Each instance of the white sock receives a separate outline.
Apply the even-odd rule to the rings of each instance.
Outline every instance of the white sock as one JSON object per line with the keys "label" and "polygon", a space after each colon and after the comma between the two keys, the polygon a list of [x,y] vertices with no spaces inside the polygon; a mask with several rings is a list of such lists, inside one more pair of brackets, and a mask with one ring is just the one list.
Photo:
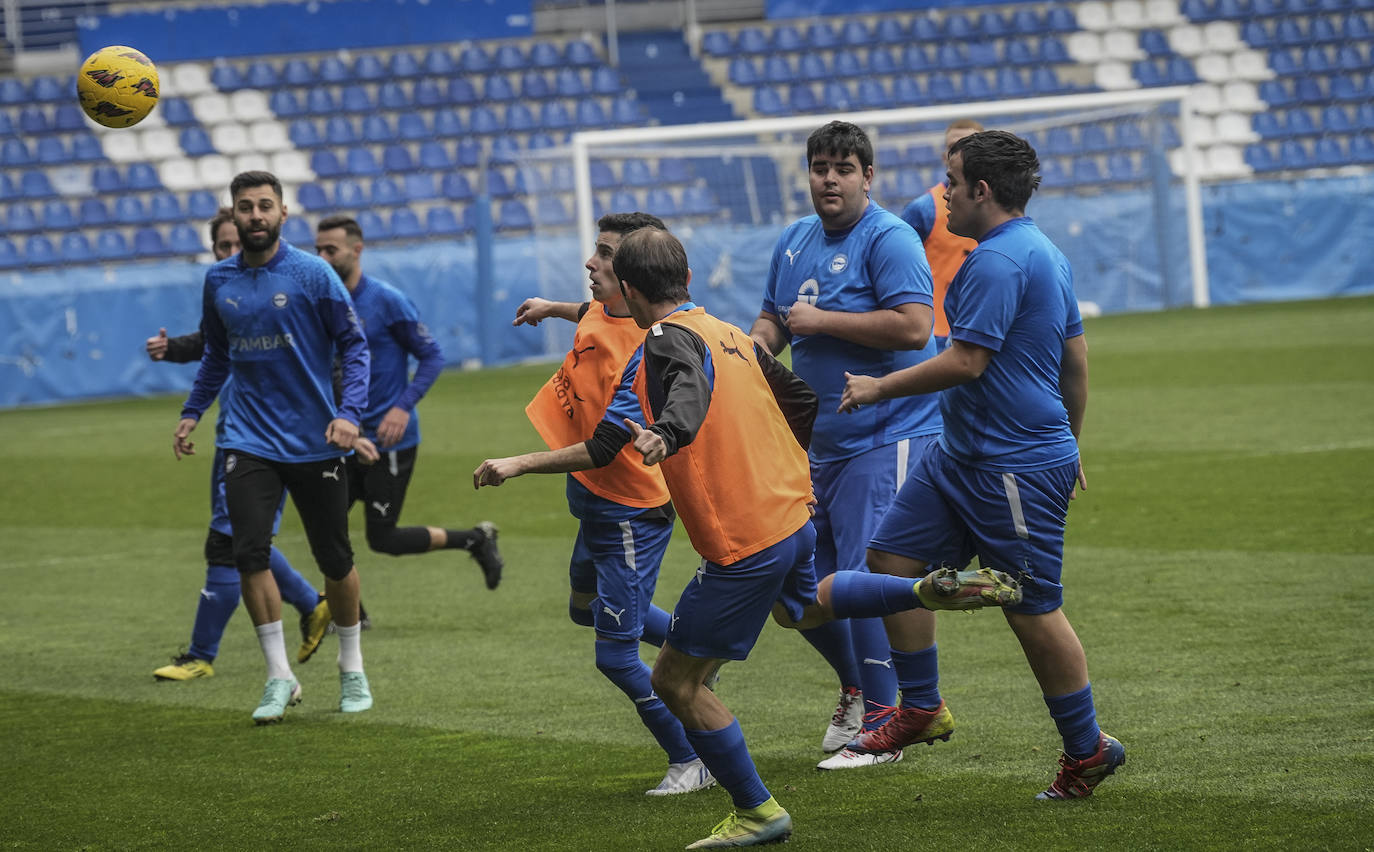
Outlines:
{"label": "white sock", "polygon": [[278,679],[293,680],[294,676],[287,659],[282,622],[278,621],[255,627],[267,665],[269,679]]}
{"label": "white sock", "polygon": [[340,672],[363,672],[363,661],[360,644],[361,623],[348,627],[336,627],[336,634],[339,641],[338,664]]}

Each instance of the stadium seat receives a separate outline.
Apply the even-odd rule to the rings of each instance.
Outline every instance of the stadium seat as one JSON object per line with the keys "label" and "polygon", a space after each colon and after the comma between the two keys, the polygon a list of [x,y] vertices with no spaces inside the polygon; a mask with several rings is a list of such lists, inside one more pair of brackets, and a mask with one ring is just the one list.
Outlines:
{"label": "stadium seat", "polygon": [[288,217],[282,226],[281,234],[283,239],[290,244],[301,247],[308,251],[313,247],[315,236],[309,224],[302,217]]}
{"label": "stadium seat", "polygon": [[361,184],[357,181],[349,178],[342,178],[335,182],[331,203],[331,207],[345,209],[360,208],[368,205],[369,199]]}
{"label": "stadium seat", "polygon": [[[407,202],[400,186],[391,176],[382,175],[374,178],[371,184],[369,193],[371,205],[375,207],[382,206],[392,206]],[[346,205],[350,206],[362,206],[360,205]]]}
{"label": "stadium seat", "polygon": [[529,133],[538,125],[534,116],[529,107],[524,102],[514,102],[507,107],[505,113],[505,129],[513,133]]}
{"label": "stadium seat", "polygon": [[468,201],[474,197],[474,192],[466,175],[458,171],[445,172],[441,180],[440,192],[444,198],[454,201]]}
{"label": "stadium seat", "polygon": [[59,78],[51,75],[42,75],[37,77],[32,81],[31,96],[33,100],[43,103],[50,103],[65,100],[69,97],[75,86],[74,77]]}
{"label": "stadium seat", "polygon": [[[729,34],[720,30],[711,30],[702,35],[702,48],[708,55],[718,58],[724,58],[735,54],[734,47]],[[554,67],[556,63],[540,67]],[[536,48],[545,44],[541,42]]]}
{"label": "stadium seat", "polygon": [[944,38],[940,23],[932,17],[923,15],[913,19],[911,24],[912,42],[920,44],[938,45]]}
{"label": "stadium seat", "polygon": [[566,207],[558,197],[553,195],[542,195],[537,199],[536,206],[537,221],[542,225],[558,227],[572,224],[573,220]]}
{"label": "stadium seat", "polygon": [[368,81],[374,81],[385,78],[387,72],[377,55],[370,53],[362,53],[353,61],[353,78]]}
{"label": "stadium seat", "polygon": [[1280,144],[1278,161],[1281,168],[1286,169],[1304,169],[1311,168],[1314,164],[1312,155],[1305,143],[1300,140],[1291,138],[1283,140]]}
{"label": "stadium seat", "polygon": [[279,83],[279,75],[275,67],[267,61],[259,60],[250,62],[242,78],[245,85],[251,89],[268,90],[275,88]]}
{"label": "stadium seat", "polygon": [[805,39],[808,45],[814,49],[828,50],[839,46],[839,38],[831,26],[823,21],[815,21],[808,25],[805,34]]}
{"label": "stadium seat", "polygon": [[846,48],[835,51],[833,58],[833,69],[836,76],[848,78],[854,78],[865,76],[867,72],[862,62],[855,51]]}
{"label": "stadium seat", "polygon": [[1103,183],[1103,174],[1096,160],[1091,157],[1078,157],[1073,160],[1072,175],[1073,183],[1088,186]]}
{"label": "stadium seat", "polygon": [[736,36],[736,52],[742,54],[764,54],[772,50],[768,37],[759,27],[749,26],[739,30]]}
{"label": "stadium seat", "polygon": [[288,89],[276,89],[269,97],[269,106],[271,110],[278,118],[287,119],[299,117],[306,112],[293,92]]}
{"label": "stadium seat", "polygon": [[967,16],[960,12],[952,11],[946,16],[943,27],[943,33],[946,39],[964,41],[974,37],[974,26]]}
{"label": "stadium seat", "polygon": [[533,224],[529,211],[525,204],[518,200],[508,200],[501,203],[498,215],[494,224],[497,230],[520,230],[532,228]]}
{"label": "stadium seat", "polygon": [[459,53],[457,65],[465,73],[483,73],[491,69],[492,65],[490,57],[482,46],[477,44],[467,44]]}
{"label": "stadium seat", "polygon": [[437,206],[428,210],[425,220],[425,229],[429,236],[436,237],[452,237],[463,233],[463,228],[452,208],[445,206]]}
{"label": "stadium seat", "polygon": [[462,168],[474,168],[481,162],[483,154],[483,146],[479,141],[471,137],[464,137],[459,140],[455,147],[455,154],[456,164]]}
{"label": "stadium seat", "polygon": [[442,90],[434,79],[422,78],[415,82],[413,95],[415,105],[419,107],[434,107],[446,102],[447,94]]}
{"label": "stadium seat", "polygon": [[334,146],[352,145],[358,142],[360,138],[354,122],[350,118],[340,115],[333,115],[326,120],[322,142]]}
{"label": "stadium seat", "polygon": [[685,183],[691,180],[691,173],[686,160],[679,157],[666,157],[661,159],[658,164],[658,174],[659,182],[663,184],[676,184]]}
{"label": "stadium seat", "polygon": [[0,147],[0,166],[12,168],[31,165],[34,161],[33,154],[25,143],[17,138],[7,138]]}
{"label": "stadium seat", "polygon": [[600,63],[600,58],[593,47],[585,41],[577,40],[568,42],[564,51],[564,57],[568,64],[576,66],[591,66]]}
{"label": "stadium seat", "polygon": [[521,148],[516,137],[509,135],[502,135],[493,139],[488,152],[488,162],[499,165],[510,164],[516,162],[520,156]]}
{"label": "stadium seat", "polygon": [[419,168],[428,171],[442,172],[452,168],[454,164],[450,155],[443,145],[433,140],[421,142],[418,152],[418,162]]}
{"label": "stadium seat", "polygon": [[5,230],[12,232],[20,232],[36,230],[40,227],[38,218],[32,206],[28,204],[13,204],[8,206],[8,212],[4,224]]}
{"label": "stadium seat", "polygon": [[1027,96],[1029,90],[1027,82],[1022,73],[1011,67],[1004,66],[997,70],[996,85],[996,93],[999,98],[1018,98]]}
{"label": "stadium seat", "polygon": [[381,166],[384,172],[393,173],[401,173],[413,170],[416,166],[408,147],[398,144],[387,145],[383,150]]}
{"label": "stadium seat", "polygon": [[624,160],[622,164],[622,181],[629,186],[638,187],[647,187],[656,183],[656,179],[646,161],[642,158],[632,157]]}
{"label": "stadium seat", "polygon": [[87,237],[82,233],[77,231],[64,234],[60,242],[58,251],[60,262],[68,264],[88,263],[94,259],[94,253]]}
{"label": "stadium seat", "polygon": [[297,202],[308,212],[318,212],[330,209],[330,204],[325,191],[319,184],[312,182],[301,184],[297,191]]}
{"label": "stadium seat", "polygon": [[166,241],[161,232],[153,227],[141,227],[136,230],[134,234],[133,250],[135,255],[141,258],[148,257],[160,257],[171,253]]}
{"label": "stadium seat", "polygon": [[502,122],[491,108],[484,105],[479,105],[472,110],[469,116],[470,128],[473,133],[488,135],[500,132],[503,128]]}
{"label": "stadium seat", "polygon": [[806,44],[799,30],[791,24],[780,24],[773,29],[771,39],[771,50],[778,52],[789,53],[799,52],[805,48]]}
{"label": "stadium seat", "polygon": [[1311,45],[1302,52],[1302,68],[1309,73],[1325,73],[1333,70],[1335,66],[1327,52],[1326,48],[1316,45]]}
{"label": "stadium seat", "polygon": [[329,179],[343,174],[344,170],[333,150],[327,149],[321,149],[312,153],[310,162],[312,171],[320,178]]}
{"label": "stadium seat", "polygon": [[211,70],[210,79],[216,88],[223,92],[231,92],[242,88],[244,84],[242,77],[237,67],[227,62],[217,60]]}
{"label": "stadium seat", "polygon": [[682,202],[679,209],[682,214],[688,216],[712,216],[718,212],[719,207],[708,189],[704,186],[695,185],[687,188],[683,191]]}
{"label": "stadium seat", "polygon": [[381,173],[381,168],[372,152],[369,148],[351,148],[348,152],[346,158],[346,170],[348,174],[359,176],[374,176]]}
{"label": "stadium seat", "polygon": [[32,135],[48,133],[51,129],[46,110],[36,106],[29,106],[20,109],[18,124],[21,132]]}
{"label": "stadium seat", "polygon": [[15,244],[9,239],[5,237],[0,237],[0,269],[11,269],[20,266],[23,262],[21,255]]}
{"label": "stadium seat", "polygon": [[1052,67],[1038,66],[1032,70],[1030,88],[1037,95],[1045,95],[1063,93],[1066,88]]}
{"label": "stadium seat", "polygon": [[61,136],[50,135],[40,137],[37,141],[35,148],[35,158],[38,163],[45,165],[53,165],[65,163],[72,160],[71,153],[64,140]]}
{"label": "stadium seat", "polygon": [[29,266],[42,266],[53,265],[58,262],[58,255],[51,241],[46,235],[36,234],[28,237],[24,244],[24,263]]}
{"label": "stadium seat", "polygon": [[963,42],[946,41],[939,46],[936,53],[935,63],[943,71],[948,71],[965,68],[970,64],[966,47]]}
{"label": "stadium seat", "polygon": [[[281,84],[286,86],[299,87],[311,86],[317,83],[318,79],[314,70],[309,63],[301,58],[289,59],[284,63],[281,74]],[[282,88],[277,91],[287,91]]]}
{"label": "stadium seat", "polygon": [[596,129],[606,126],[608,122],[603,108],[598,100],[587,99],[578,102],[576,112],[576,122],[579,127]]}
{"label": "stadium seat", "polygon": [[144,204],[140,197],[132,195],[126,195],[116,198],[114,208],[114,221],[121,224],[140,224],[149,218]]}
{"label": "stadium seat", "polygon": [[205,129],[198,126],[185,127],[181,132],[179,139],[180,146],[188,157],[199,157],[216,153],[216,149]]}
{"label": "stadium seat", "polygon": [[755,112],[766,117],[782,115],[788,110],[783,103],[778,89],[772,86],[759,86],[753,90],[752,107]]}
{"label": "stadium seat", "polygon": [[790,87],[788,95],[788,106],[793,112],[802,113],[816,111],[819,106],[813,87],[809,84],[799,83]]}
{"label": "stadium seat", "polygon": [[1309,136],[1314,135],[1318,132],[1315,123],[1307,110],[1303,108],[1297,108],[1286,111],[1286,133],[1291,136]]}
{"label": "stadium seat", "polygon": [[356,113],[371,113],[376,107],[367,89],[358,83],[343,87],[340,94],[340,109],[345,112]]}
{"label": "stadium seat", "polygon": [[613,69],[608,66],[600,66],[594,69],[592,76],[591,91],[596,94],[607,95],[617,94],[623,90],[623,86],[619,74]]}
{"label": "stadium seat", "polygon": [[1342,138],[1335,136],[1321,136],[1315,143],[1313,157],[1315,165],[1334,168],[1348,165],[1350,158],[1342,143]]}
{"label": "stadium seat", "polygon": [[422,64],[425,73],[433,77],[446,78],[453,74],[456,69],[451,55],[444,48],[434,47],[426,51]]}
{"label": "stadium seat", "polygon": [[78,226],[83,227],[97,227],[106,225],[111,221],[111,217],[103,200],[98,198],[86,198],[80,202],[77,214]]}
{"label": "stadium seat", "polygon": [[856,95],[859,105],[866,109],[885,109],[892,108],[894,104],[891,95],[877,78],[868,77],[860,80],[858,86]]}
{"label": "stadium seat", "polygon": [[44,204],[41,222],[44,230],[55,231],[65,230],[76,226],[76,218],[73,214],[71,209],[65,202],[58,200],[49,200]]}
{"label": "stadium seat", "polygon": [[974,23],[975,32],[985,38],[998,39],[1005,37],[1009,32],[1010,28],[1001,15],[992,11],[985,11],[978,14]]}
{"label": "stadium seat", "polygon": [[961,98],[961,94],[957,89],[950,75],[942,72],[938,72],[929,76],[927,83],[928,87],[927,94],[930,100],[937,103],[951,102]]}
{"label": "stadium seat", "polygon": [[101,231],[97,238],[94,250],[94,255],[96,259],[104,261],[114,261],[131,259],[133,255],[126,239],[121,232],[114,230]]}
{"label": "stadium seat", "polygon": [[587,92],[587,88],[580,73],[572,68],[564,68],[559,70],[556,76],[554,90],[559,97],[570,98],[583,97]]}
{"label": "stadium seat", "polygon": [[444,108],[435,111],[433,115],[434,121],[433,135],[440,138],[452,138],[464,135],[465,129],[461,119],[455,110],[448,108]]}
{"label": "stadium seat", "polygon": [[134,190],[150,190],[162,188],[155,169],[149,163],[133,163],[128,167],[126,182],[129,189]]}
{"label": "stadium seat", "polygon": [[861,20],[850,18],[843,25],[839,36],[841,44],[853,48],[863,48],[872,45],[875,41],[873,34]]}
{"label": "stadium seat", "polygon": [[288,131],[289,138],[294,146],[301,149],[312,148],[322,144],[322,140],[314,122],[307,119],[298,119],[291,122]]}
{"label": "stadium seat", "polygon": [[900,75],[894,79],[893,88],[893,98],[895,103],[902,106],[912,106],[924,103],[928,100],[925,93],[921,88],[916,77],[908,75]]}
{"label": "stadium seat", "polygon": [[1108,155],[1107,162],[1107,179],[1116,183],[1127,183],[1141,181],[1144,177],[1143,170],[1137,165],[1137,161],[1127,152],[1117,151]]}
{"label": "stadium seat", "polygon": [[482,98],[487,101],[509,101],[516,99],[516,93],[510,81],[504,73],[489,74],[483,79]]}
{"label": "stadium seat", "polygon": [[435,183],[434,175],[427,172],[411,172],[404,176],[402,187],[403,194],[407,202],[428,201],[438,199],[440,195]]}
{"label": "stadium seat", "polygon": [[486,194],[492,197],[506,197],[514,194],[514,187],[507,179],[505,174],[500,168],[487,168],[485,175],[485,186]]}
{"label": "stadium seat", "polygon": [[198,233],[193,227],[183,221],[172,226],[169,230],[167,241],[169,253],[177,255],[197,255],[203,250]]}
{"label": "stadium seat", "polygon": [[927,50],[919,44],[911,44],[904,48],[902,56],[902,63],[906,70],[919,73],[930,70],[932,64]]}
{"label": "stadium seat", "polygon": [[214,217],[218,211],[219,205],[212,193],[207,190],[201,189],[190,192],[187,196],[185,206],[188,217],[198,220],[207,220]]}
{"label": "stadium seat", "polygon": [[1292,89],[1280,80],[1268,80],[1259,84],[1259,95],[1270,107],[1283,107],[1294,103],[1296,99]]}
{"label": "stadium seat", "polygon": [[1361,129],[1365,131],[1374,131],[1374,102],[1367,102],[1359,104],[1357,109],[1356,122]]}
{"label": "stadium seat", "polygon": [[39,170],[29,170],[22,173],[20,177],[19,188],[20,195],[25,198],[34,199],[48,198],[56,194],[53,186],[46,172]]}
{"label": "stadium seat", "polygon": [[628,126],[640,125],[643,121],[643,117],[635,101],[631,98],[622,96],[615,99],[612,103],[611,122],[619,126]]}
{"label": "stadium seat", "polygon": [[309,89],[306,97],[305,112],[314,115],[332,115],[338,111],[338,107],[329,88],[318,87]]}
{"label": "stadium seat", "polygon": [[413,54],[406,50],[396,50],[389,58],[387,65],[390,77],[397,79],[407,79],[419,76],[422,72],[419,63]]}
{"label": "stadium seat", "polygon": [[399,111],[408,110],[412,106],[411,97],[403,85],[393,80],[389,80],[379,84],[377,100],[379,109],[387,111]]}
{"label": "stadium seat", "polygon": [[1368,41],[1371,37],[1371,26],[1361,14],[1354,12],[1350,12],[1341,19],[1340,28],[1340,37],[1351,42]]}
{"label": "stadium seat", "polygon": [[157,222],[167,222],[180,221],[186,219],[186,214],[183,210],[180,201],[176,195],[165,190],[151,194],[149,201],[149,215],[151,220]]}
{"label": "stadium seat", "polygon": [[1011,38],[1004,41],[1003,54],[1003,62],[1014,65],[1028,65],[1038,61],[1036,56],[1026,40]]}
{"label": "stadium seat", "polygon": [[392,213],[390,219],[390,232],[392,237],[396,239],[415,239],[424,236],[424,230],[416,214],[408,207],[403,206],[395,209]]}
{"label": "stadium seat", "polygon": [[822,101],[827,109],[840,111],[852,109],[854,105],[853,95],[846,84],[839,80],[832,79],[823,86]]}
{"label": "stadium seat", "polygon": [[434,134],[426,122],[426,113],[414,111],[404,111],[399,114],[396,135],[402,140],[413,141],[430,139]]}
{"label": "stadium seat", "polygon": [[98,137],[86,130],[72,135],[72,144],[71,157],[75,162],[90,163],[100,162],[106,159],[103,148]]}
{"label": "stadium seat", "polygon": [[395,130],[386,116],[379,114],[371,114],[364,117],[362,129],[362,139],[365,143],[376,144],[384,144],[396,142],[397,138]]}
{"label": "stadium seat", "polygon": [[1352,162],[1365,164],[1374,163],[1374,136],[1367,134],[1360,134],[1351,137],[1351,143],[1350,158]]}
{"label": "stadium seat", "polygon": [[542,72],[537,70],[528,70],[521,76],[520,91],[520,96],[527,100],[538,100],[549,97],[554,93],[548,77]]}

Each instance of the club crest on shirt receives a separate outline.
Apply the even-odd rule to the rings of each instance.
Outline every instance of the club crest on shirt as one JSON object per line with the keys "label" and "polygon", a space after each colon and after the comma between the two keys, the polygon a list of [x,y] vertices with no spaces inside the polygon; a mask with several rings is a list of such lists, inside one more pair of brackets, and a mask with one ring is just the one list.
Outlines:
{"label": "club crest on shirt", "polygon": [[841,253],[834,256],[831,261],[830,266],[830,272],[835,273],[841,272],[846,268],[848,261],[847,256]]}
{"label": "club crest on shirt", "polygon": [[281,309],[286,307],[288,300],[287,295],[283,292],[277,292],[272,299],[272,303],[276,308]]}

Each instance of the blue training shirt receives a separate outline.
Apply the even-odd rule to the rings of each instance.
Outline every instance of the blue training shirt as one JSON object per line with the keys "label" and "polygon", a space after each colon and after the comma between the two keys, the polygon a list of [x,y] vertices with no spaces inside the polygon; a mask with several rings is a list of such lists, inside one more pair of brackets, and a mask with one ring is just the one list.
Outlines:
{"label": "blue training shirt", "polygon": [[940,445],[956,460],[980,469],[1011,472],[1049,469],[1072,461],[1079,454],[1059,387],[1065,340],[1084,334],[1068,260],[1027,216],[1004,223],[986,234],[965,260],[948,288],[945,305],[952,337],[995,351],[982,377],[940,393],[944,427]]}
{"label": "blue training shirt", "polygon": [[[281,462],[317,461],[345,454],[324,440],[328,425],[336,416],[358,424],[368,401],[369,352],[348,293],[337,274],[324,260],[281,241],[277,253],[262,267],[245,267],[240,254],[216,263],[207,273],[204,286],[202,326],[206,352],[181,416],[199,418],[221,390],[222,447]],[[343,364],[341,404],[335,409],[332,369],[336,348]]]}
{"label": "blue training shirt", "polygon": [[[365,435],[375,441],[377,427],[390,408],[398,407],[410,412],[411,416],[402,439],[385,450],[392,451],[408,449],[420,443],[418,416],[414,411],[415,406],[430,388],[444,366],[444,357],[440,347],[420,320],[417,309],[407,296],[387,282],[363,275],[351,295],[359,321],[365,334],[371,360],[367,408],[360,422]],[[409,360],[412,355],[419,362],[412,380],[409,371]]]}
{"label": "blue training shirt", "polygon": [[936,218],[935,198],[927,191],[914,199],[905,206],[900,214],[900,218],[911,226],[916,232],[922,243],[928,238],[934,226]]}
{"label": "blue training shirt", "polygon": [[[762,309],[785,320],[793,303],[803,299],[825,310],[859,313],[892,308],[909,303],[933,306],[932,276],[922,243],[913,230],[895,215],[871,201],[860,220],[848,231],[828,233],[815,214],[790,225],[778,240],[773,253]],[[838,461],[911,437],[940,432],[939,408],[934,396],[904,397],[866,406],[850,414],[837,414],[847,372],[880,377],[933,357],[936,351],[933,334],[923,351],[875,349],[827,335],[790,336],[793,371],[818,394],[819,404],[809,455],[813,462]]]}
{"label": "blue training shirt", "polygon": [[[637,517],[645,512],[645,508],[629,506],[604,498],[594,493],[570,474],[567,478],[566,494],[570,513],[580,520],[617,523]],[[625,418],[635,422],[642,428],[649,428],[633,384],[643,355],[643,346],[636,348],[629,358],[602,419],[606,422],[628,436],[628,431],[624,425]]]}

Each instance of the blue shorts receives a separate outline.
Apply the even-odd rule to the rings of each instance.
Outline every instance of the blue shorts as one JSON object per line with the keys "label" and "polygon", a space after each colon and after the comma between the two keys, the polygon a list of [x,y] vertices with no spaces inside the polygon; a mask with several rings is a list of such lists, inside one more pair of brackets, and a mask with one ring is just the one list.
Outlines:
{"label": "blue shorts", "polygon": [[814,567],[815,530],[809,522],[788,538],[727,567],[703,559],[695,575],[687,584],[672,614],[666,642],[678,651],[697,658],[744,660],[756,642],[776,602],[783,603],[793,621],[799,620],[805,607],[815,602],[817,584]]}
{"label": "blue shorts", "polygon": [[[230,523],[225,493],[225,452],[217,448],[212,461],[211,490],[210,504],[211,512],[210,529],[232,537],[232,527]],[[287,495],[283,489],[272,528],[273,537],[279,533],[280,522]]]}
{"label": "blue shorts", "polygon": [[818,577],[828,576],[838,570],[868,571],[865,559],[866,548],[896,494],[927,444],[938,439],[937,434],[904,439],[847,459],[811,464],[811,477],[817,504],[813,521],[817,535],[815,570]]}
{"label": "blue shorts", "polygon": [[1076,481],[1077,461],[1044,471],[1009,473],[981,470],[957,462],[935,442],[924,453],[870,543],[872,549],[908,557],[936,566],[944,563],[963,568],[977,555],[983,566],[1005,571],[1022,582],[1024,601],[1009,610],[1029,614],[1049,613],[1063,605],[1061,578],[1064,534],[1069,498]]}
{"label": "blue shorts", "polygon": [[591,603],[595,630],[603,636],[634,641],[641,637],[645,616],[652,602],[661,563],[673,529],[673,522],[665,519],[636,520],[613,523],[581,521],[569,567],[570,583],[572,591],[597,594]]}

